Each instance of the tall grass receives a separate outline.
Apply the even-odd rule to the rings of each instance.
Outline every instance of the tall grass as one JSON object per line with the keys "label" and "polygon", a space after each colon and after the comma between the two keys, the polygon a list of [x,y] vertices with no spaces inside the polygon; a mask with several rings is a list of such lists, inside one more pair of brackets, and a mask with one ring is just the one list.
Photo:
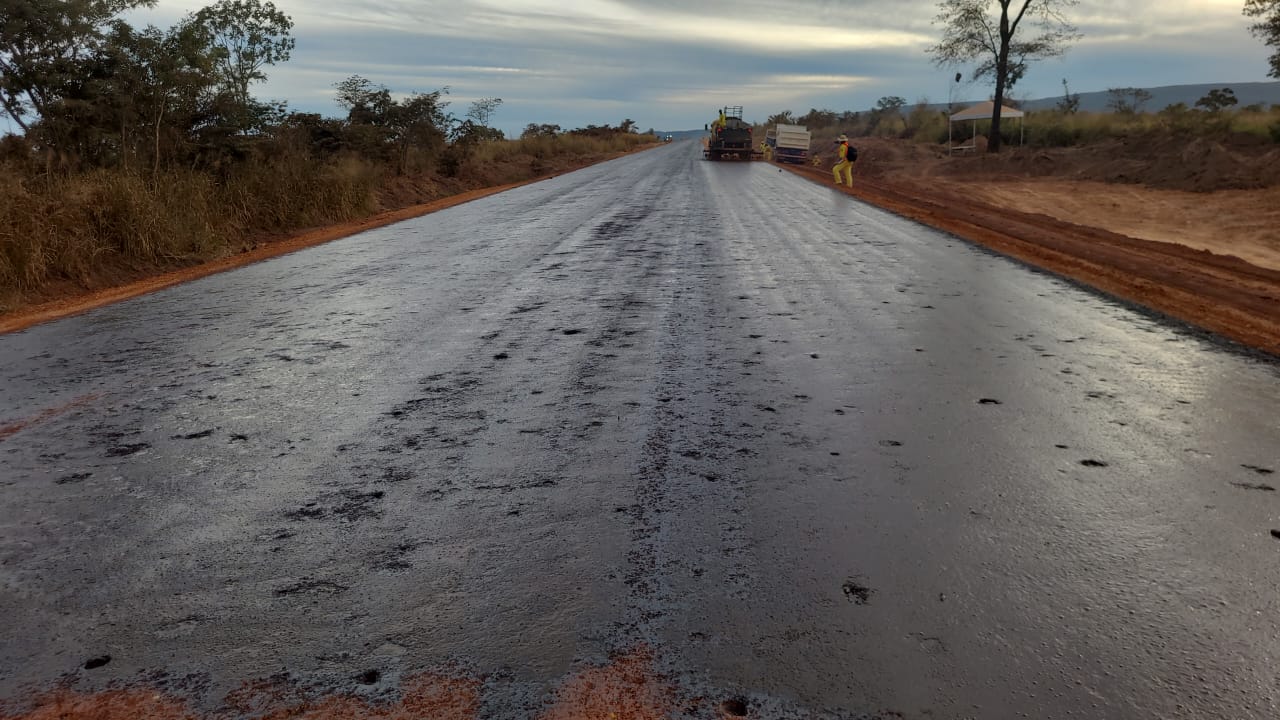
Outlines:
{"label": "tall grass", "polygon": [[[1190,137],[1224,137],[1232,135],[1252,136],[1264,141],[1280,143],[1280,110],[1245,110],[1211,113],[1180,106],[1172,106],[1157,113],[1109,113],[1087,112],[1068,114],[1053,110],[1031,111],[1025,118],[1025,145],[1037,147],[1063,147],[1084,145],[1112,139],[1147,136],[1157,133],[1175,134]],[[1019,142],[1019,122],[1006,119],[1002,124],[1002,135],[1006,141],[1015,145]],[[979,121],[977,131],[979,135],[988,134],[990,121]],[[966,122],[964,135],[974,130]],[[944,125],[940,140],[946,140]]]}
{"label": "tall grass", "polygon": [[[28,162],[0,161],[0,313],[36,296],[51,283],[70,282],[88,288],[111,285],[125,275],[170,269],[237,252],[250,242],[266,236],[365,217],[380,210],[380,191],[396,178],[395,167],[354,155],[319,160],[301,152],[284,152],[270,159],[247,159],[218,172],[173,168],[155,174],[135,169],[97,169],[69,175],[47,174]],[[475,188],[522,180],[653,142],[653,137],[619,133],[602,136],[566,135],[481,143],[445,149],[454,155],[449,188]]]}

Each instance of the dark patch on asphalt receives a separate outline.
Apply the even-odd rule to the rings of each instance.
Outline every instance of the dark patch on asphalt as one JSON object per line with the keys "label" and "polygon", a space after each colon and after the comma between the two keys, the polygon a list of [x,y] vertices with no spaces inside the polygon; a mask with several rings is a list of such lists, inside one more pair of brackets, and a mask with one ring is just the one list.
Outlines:
{"label": "dark patch on asphalt", "polygon": [[344,490],[340,495],[340,499],[332,508],[333,514],[349,522],[366,518],[379,517],[382,511],[373,505],[384,498],[385,492],[380,490],[365,492],[350,490]]}
{"label": "dark patch on asphalt", "polygon": [[385,482],[390,482],[394,483],[403,482],[414,478],[414,473],[408,469],[393,467],[384,468],[380,479]]}
{"label": "dark patch on asphalt", "polygon": [[1085,467],[1098,468],[1108,467],[1110,465],[1106,462],[1094,459],[1086,459],[1080,461],[1080,464]]}
{"label": "dark patch on asphalt", "polygon": [[903,445],[903,443],[899,441],[893,440],[883,440],[878,443],[882,446],[887,447],[899,447]]}
{"label": "dark patch on asphalt", "polygon": [[581,329],[575,328],[573,329],[567,329],[562,331],[562,334],[568,336],[576,335],[581,333],[584,331]]}
{"label": "dark patch on asphalt", "polygon": [[368,669],[361,673],[357,677],[357,682],[363,685],[372,685],[377,683],[381,677],[381,673],[375,669]]}
{"label": "dark patch on asphalt", "polygon": [[60,478],[55,481],[56,484],[68,484],[80,482],[92,476],[93,472],[82,472],[80,473],[76,473]]}
{"label": "dark patch on asphalt", "polygon": [[1275,488],[1271,485],[1260,483],[1236,482],[1232,482],[1231,484],[1236,487],[1244,489],[1264,491],[1274,492]]}
{"label": "dark patch on asphalt", "polygon": [[1270,533],[1273,538],[1280,539],[1280,530],[1275,529],[1271,529]]}
{"label": "dark patch on asphalt", "polygon": [[332,581],[322,580],[305,579],[299,582],[276,589],[274,593],[277,597],[283,597],[297,595],[336,595],[350,589],[346,586]]}
{"label": "dark patch on asphalt", "polygon": [[211,428],[209,429],[187,434],[183,434],[171,436],[171,439],[182,439],[186,440],[206,438],[212,435],[216,430],[216,428]]}
{"label": "dark patch on asphalt", "polygon": [[247,435],[238,433],[232,433],[229,437],[229,442],[247,442],[249,438]]}
{"label": "dark patch on asphalt", "polygon": [[978,404],[987,405],[1001,405],[1002,401],[992,398],[982,398],[978,400]]}
{"label": "dark patch on asphalt", "polygon": [[111,661],[112,657],[108,654],[94,657],[86,660],[83,666],[84,669],[91,670],[105,666]]}
{"label": "dark patch on asphalt", "polygon": [[860,576],[855,576],[846,580],[842,586],[842,591],[848,600],[856,605],[867,605],[874,590],[866,585],[862,584]]}
{"label": "dark patch on asphalt", "polygon": [[723,701],[720,705],[720,709],[723,715],[730,717],[747,717],[748,713],[748,705],[743,699],[737,698],[732,698]]}
{"label": "dark patch on asphalt", "polygon": [[501,352],[494,355],[493,358],[495,360],[502,360],[509,359],[510,355],[505,352]]}
{"label": "dark patch on asphalt", "polygon": [[313,502],[305,505],[301,508],[291,511],[285,513],[285,517],[292,520],[298,520],[313,519],[321,517],[327,514],[327,508],[319,507],[317,503]]}
{"label": "dark patch on asphalt", "polygon": [[1248,464],[1242,464],[1241,467],[1252,471],[1261,475],[1270,475],[1274,473],[1274,469]]}
{"label": "dark patch on asphalt", "polygon": [[109,457],[125,457],[133,455],[149,448],[151,444],[143,442],[135,443],[119,445],[109,448],[104,454]]}

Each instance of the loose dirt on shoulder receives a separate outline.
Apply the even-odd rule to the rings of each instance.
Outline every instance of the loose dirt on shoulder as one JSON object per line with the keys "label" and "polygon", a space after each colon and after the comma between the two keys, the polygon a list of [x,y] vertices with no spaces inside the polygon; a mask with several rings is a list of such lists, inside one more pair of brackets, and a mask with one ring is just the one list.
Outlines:
{"label": "loose dirt on shoulder", "polygon": [[[1245,143],[1240,147],[1206,144],[1175,153],[1141,159],[1137,143],[1111,143],[1096,147],[1053,150],[1013,149],[996,156],[949,157],[943,147],[883,139],[855,139],[860,154],[851,195],[1022,260],[1272,354],[1280,355],[1280,151]],[[818,165],[792,169],[816,181],[833,184],[826,159],[820,157]]]}
{"label": "loose dirt on shoulder", "polygon": [[1280,187],[1257,190],[1227,190],[1205,193],[1153,189],[1132,185],[1118,185],[1092,181],[1066,181],[1045,179],[991,181],[971,190],[990,203],[1028,213],[1040,213],[1069,223],[1102,228],[1130,237],[1177,244],[1222,255],[1232,255],[1260,267],[1280,270]]}

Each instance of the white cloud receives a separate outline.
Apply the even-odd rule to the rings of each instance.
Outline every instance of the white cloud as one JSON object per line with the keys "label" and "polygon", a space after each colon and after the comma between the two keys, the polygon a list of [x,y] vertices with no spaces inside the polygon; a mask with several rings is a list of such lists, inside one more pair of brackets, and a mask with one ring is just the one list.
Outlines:
{"label": "white cloud", "polygon": [[[940,30],[932,24],[936,3],[895,0],[343,0],[276,0],[276,5],[294,18],[298,44],[291,62],[268,70],[271,79],[258,90],[262,96],[287,99],[306,110],[333,113],[332,84],[356,73],[401,93],[450,87],[455,109],[480,96],[498,96],[506,100],[496,115],[499,126],[511,133],[529,122],[553,122],[568,126],[615,122],[628,115],[643,125],[671,129],[702,126],[708,109],[720,104],[747,105],[749,117],[763,117],[786,108],[864,109],[882,95],[945,98],[953,91],[975,98],[987,95],[986,86],[951,87],[953,69],[935,68],[925,52]],[[1265,48],[1248,34],[1240,0],[1084,0],[1071,13],[1086,37],[1063,58],[1036,64],[1016,89],[1029,96],[1057,95],[1062,77],[1069,77],[1073,91],[1190,82],[1239,82],[1266,79]],[[204,4],[193,0],[160,0],[156,8],[136,14],[166,25]]]}

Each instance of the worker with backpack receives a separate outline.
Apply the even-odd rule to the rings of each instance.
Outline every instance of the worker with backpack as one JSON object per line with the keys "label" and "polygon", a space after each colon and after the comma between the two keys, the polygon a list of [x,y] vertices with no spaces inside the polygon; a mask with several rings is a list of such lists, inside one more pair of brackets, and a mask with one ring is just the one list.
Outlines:
{"label": "worker with backpack", "polygon": [[[857,159],[857,149],[850,144],[846,135],[842,134],[834,141],[839,144],[837,149],[838,157],[838,162],[832,169],[836,186],[845,184],[852,188],[852,170],[853,164]],[[846,181],[842,183],[841,173],[843,173]]]}

